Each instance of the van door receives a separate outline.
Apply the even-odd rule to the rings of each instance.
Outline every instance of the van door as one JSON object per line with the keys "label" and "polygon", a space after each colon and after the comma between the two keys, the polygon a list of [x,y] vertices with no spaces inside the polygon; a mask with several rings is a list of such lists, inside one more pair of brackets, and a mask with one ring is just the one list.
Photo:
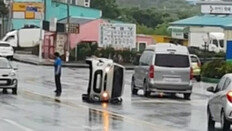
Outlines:
{"label": "van door", "polygon": [[152,63],[151,61],[153,60],[154,52],[152,51],[144,51],[141,57],[139,62],[139,66],[135,69],[135,82],[136,86],[143,87],[144,80],[147,78],[148,73],[150,64]]}
{"label": "van door", "polygon": [[[190,84],[190,64],[189,55],[175,54],[156,54],[155,57],[155,70],[154,68],[155,75],[154,80],[156,84],[162,84],[163,86],[163,88],[170,89],[178,90],[179,89],[181,90],[187,87],[185,86]],[[170,86],[172,85],[181,85],[179,86]]]}

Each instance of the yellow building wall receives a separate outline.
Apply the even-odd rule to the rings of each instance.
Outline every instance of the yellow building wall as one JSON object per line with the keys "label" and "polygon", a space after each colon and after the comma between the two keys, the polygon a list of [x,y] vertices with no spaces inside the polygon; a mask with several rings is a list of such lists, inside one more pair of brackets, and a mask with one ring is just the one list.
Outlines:
{"label": "yellow building wall", "polygon": [[[177,39],[166,36],[158,35],[152,35],[152,36],[156,43],[169,43],[171,41],[176,41]],[[185,46],[188,46],[188,40],[186,39],[182,40],[178,40],[182,42],[183,43],[179,43]]]}

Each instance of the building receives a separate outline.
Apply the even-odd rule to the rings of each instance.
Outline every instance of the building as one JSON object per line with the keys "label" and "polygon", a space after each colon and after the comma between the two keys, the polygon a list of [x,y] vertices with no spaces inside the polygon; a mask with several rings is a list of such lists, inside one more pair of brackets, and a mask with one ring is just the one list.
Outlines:
{"label": "building", "polygon": [[199,36],[198,39],[204,40],[203,35],[209,33],[213,32],[224,33],[225,37],[224,38],[224,50],[226,50],[227,42],[228,40],[232,38],[232,11],[232,7],[230,2],[201,2],[201,14],[196,16],[191,17],[186,19],[180,20],[170,23],[171,26],[169,28],[171,29],[172,33],[172,37],[180,39],[188,39],[188,45],[191,46],[191,43],[198,40],[195,38],[192,37],[194,36]]}
{"label": "building", "polygon": [[[23,25],[35,25],[39,27],[40,27],[41,19],[43,19],[49,21],[53,18],[57,18],[57,20],[67,18],[68,12],[67,8],[68,8],[67,4],[59,1],[51,0],[43,0],[45,1],[39,0],[29,0],[31,1],[25,0],[15,0],[12,4],[12,22],[11,20],[12,25],[11,28],[14,29],[19,29],[23,27],[25,26]],[[102,14],[100,10],[89,8],[88,7],[88,6],[83,5],[79,5],[79,3],[74,4],[76,5],[71,4],[69,7],[69,13],[70,17],[90,18],[93,19],[101,18]]]}
{"label": "building", "polygon": [[155,42],[152,36],[141,34],[137,34],[136,39],[136,50],[139,51],[144,51],[145,48],[149,45],[155,44]]}

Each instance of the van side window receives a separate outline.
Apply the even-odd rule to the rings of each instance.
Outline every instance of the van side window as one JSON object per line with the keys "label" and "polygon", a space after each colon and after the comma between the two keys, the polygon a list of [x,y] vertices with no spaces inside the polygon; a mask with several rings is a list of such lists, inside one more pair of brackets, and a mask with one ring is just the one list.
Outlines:
{"label": "van side window", "polygon": [[144,52],[141,57],[140,60],[140,65],[147,66],[151,64],[153,56],[153,53],[149,51],[144,51]]}
{"label": "van side window", "polygon": [[147,58],[148,62],[147,60],[148,65],[154,64],[153,63],[152,64],[153,60],[154,53],[153,52],[149,52],[148,59]]}
{"label": "van side window", "polygon": [[10,37],[7,37],[5,41],[9,41],[8,42],[14,39],[16,37],[12,36],[8,36]]}

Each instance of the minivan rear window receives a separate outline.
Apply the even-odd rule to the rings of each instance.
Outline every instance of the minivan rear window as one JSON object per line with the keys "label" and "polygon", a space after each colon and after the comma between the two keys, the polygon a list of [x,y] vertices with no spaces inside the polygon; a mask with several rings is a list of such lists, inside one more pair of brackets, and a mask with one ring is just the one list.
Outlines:
{"label": "minivan rear window", "polygon": [[0,47],[10,47],[10,44],[0,43]]}
{"label": "minivan rear window", "polygon": [[189,59],[188,55],[184,55],[168,54],[156,54],[155,60],[155,64],[156,66],[167,67],[172,67],[177,68],[188,67],[190,66]]}

